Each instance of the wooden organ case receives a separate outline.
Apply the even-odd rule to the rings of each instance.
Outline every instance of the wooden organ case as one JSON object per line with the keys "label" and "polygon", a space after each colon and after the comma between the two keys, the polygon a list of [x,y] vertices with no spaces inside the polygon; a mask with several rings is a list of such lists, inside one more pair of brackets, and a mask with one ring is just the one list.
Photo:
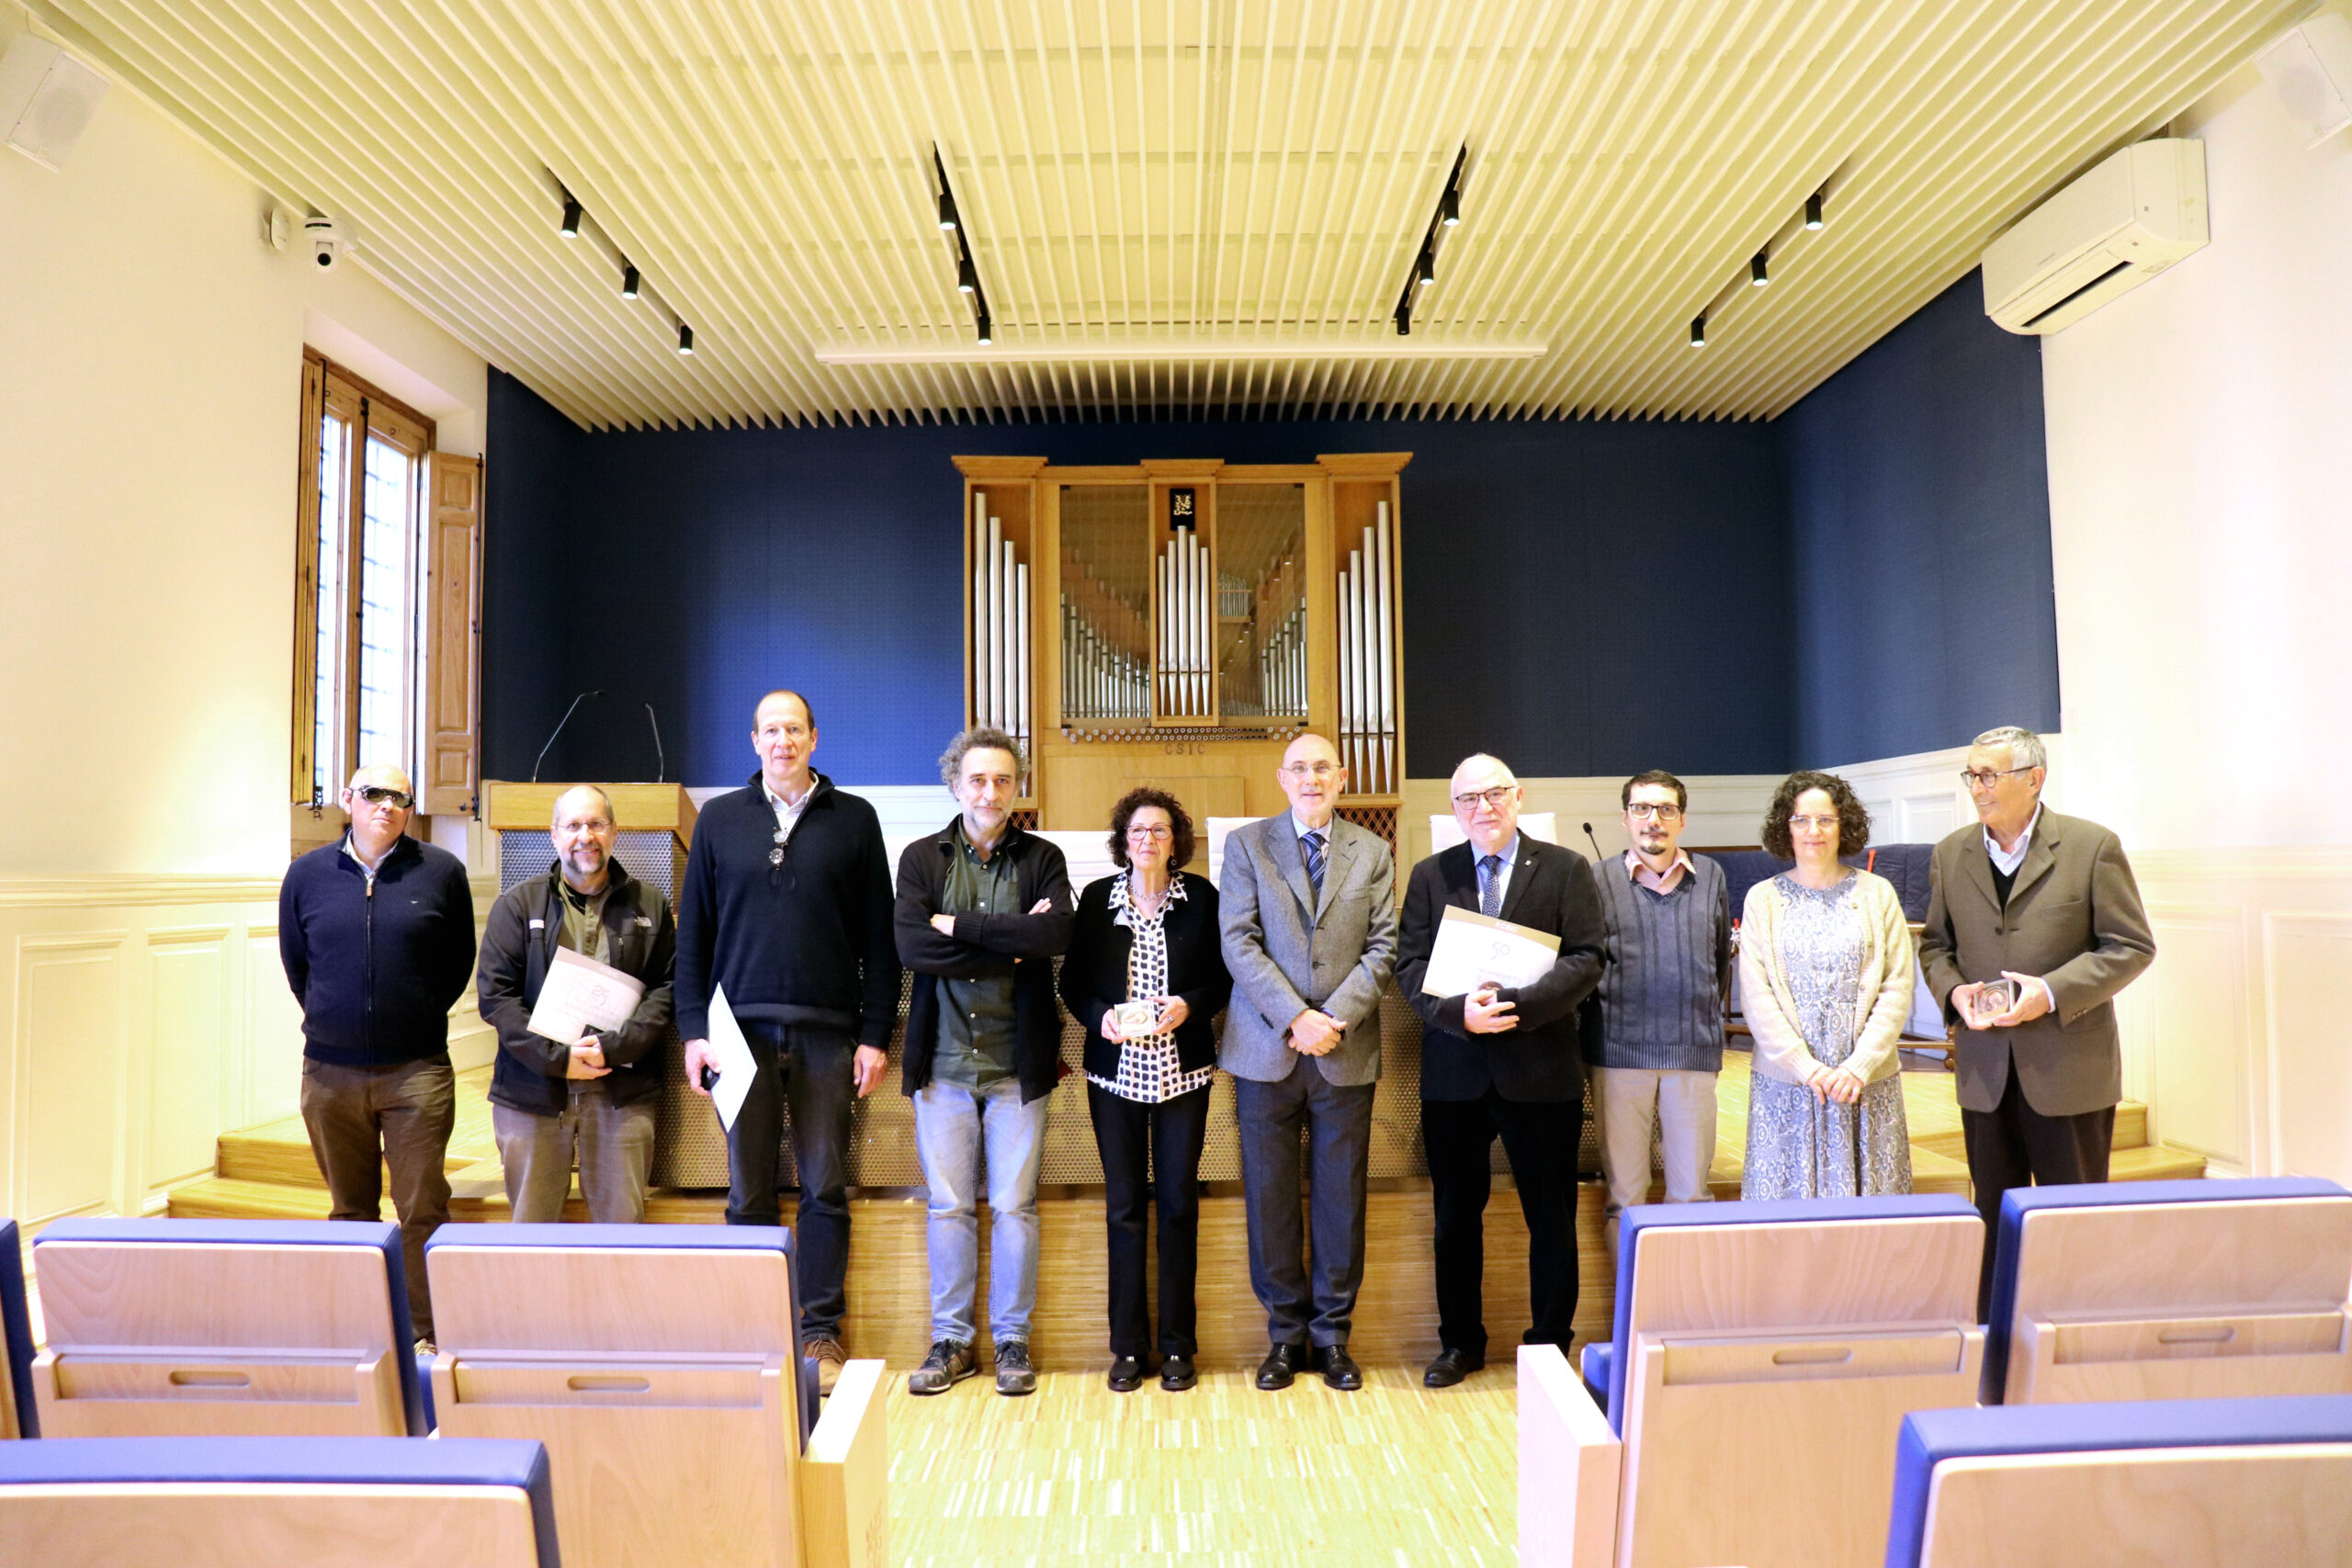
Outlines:
{"label": "wooden organ case", "polygon": [[967,718],[1013,733],[1031,759],[1021,820],[1052,829],[1102,829],[1122,794],[1147,783],[1174,793],[1205,831],[1206,818],[1272,816],[1285,805],[1276,777],[1283,750],[1304,729],[1330,737],[1350,773],[1339,811],[1394,842],[1405,760],[1399,575],[1400,477],[1410,453],[1323,455],[1311,464],[1239,466],[1214,459],[1148,460],[1130,467],[1056,467],[1035,457],[962,457]]}

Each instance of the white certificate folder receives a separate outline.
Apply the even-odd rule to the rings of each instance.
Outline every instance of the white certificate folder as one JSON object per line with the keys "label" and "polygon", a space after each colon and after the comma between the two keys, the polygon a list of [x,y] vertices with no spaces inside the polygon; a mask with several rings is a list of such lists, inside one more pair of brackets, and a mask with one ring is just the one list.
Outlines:
{"label": "white certificate folder", "polygon": [[1514,988],[1528,987],[1547,974],[1557,959],[1561,941],[1556,935],[1506,921],[1455,906],[1445,908],[1421,987],[1422,993],[1445,998],[1466,995],[1487,986]]}
{"label": "white certificate folder", "polygon": [[633,976],[566,948],[558,947],[548,970],[527,1026],[534,1032],[570,1045],[593,1031],[616,1032],[628,1024],[643,995],[644,985]]}

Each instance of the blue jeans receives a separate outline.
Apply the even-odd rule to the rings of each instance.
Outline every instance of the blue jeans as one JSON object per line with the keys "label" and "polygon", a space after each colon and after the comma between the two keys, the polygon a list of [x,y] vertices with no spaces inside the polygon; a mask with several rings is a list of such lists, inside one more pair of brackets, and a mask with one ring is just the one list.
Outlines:
{"label": "blue jeans", "polygon": [[913,1095],[917,1150],[929,1190],[927,1235],[933,1339],[974,1343],[978,1258],[978,1203],[985,1157],[990,1240],[989,1330],[993,1343],[1027,1342],[1035,1301],[1039,1233],[1035,1199],[1050,1096],[1023,1105],[1018,1079],[1007,1079],[978,1091],[933,1081]]}

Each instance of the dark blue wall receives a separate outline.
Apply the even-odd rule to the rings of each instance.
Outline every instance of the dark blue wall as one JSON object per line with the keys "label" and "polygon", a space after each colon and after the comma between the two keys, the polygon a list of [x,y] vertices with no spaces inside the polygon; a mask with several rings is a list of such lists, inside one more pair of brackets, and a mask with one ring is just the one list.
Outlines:
{"label": "dark blue wall", "polygon": [[1973,272],[1858,357],[1775,423],[1785,444],[1796,572],[1795,759],[1804,766],[1826,766],[1950,747],[1998,724],[2054,732],[2061,717],[2039,339],[2005,333],[1983,314],[1981,279]]}
{"label": "dark blue wall", "polygon": [[1213,455],[1237,463],[1301,461],[1326,451],[1406,450],[1402,582],[1410,773],[1442,776],[1467,751],[1490,749],[1529,775],[1611,773],[1659,765],[1690,773],[1767,772],[1786,766],[1794,716],[1787,489],[1776,435],[1769,425],[1691,423],[1181,422],[584,434],[507,377],[492,372],[484,703],[486,777],[521,778],[573,690],[603,686],[548,757],[547,777],[650,777],[654,759],[640,703],[659,707],[673,779],[707,785],[750,776],[749,712],[770,685],[800,685],[817,707],[823,770],[863,784],[924,784],[960,717],[959,479],[951,454],[1023,453],[1072,465]]}

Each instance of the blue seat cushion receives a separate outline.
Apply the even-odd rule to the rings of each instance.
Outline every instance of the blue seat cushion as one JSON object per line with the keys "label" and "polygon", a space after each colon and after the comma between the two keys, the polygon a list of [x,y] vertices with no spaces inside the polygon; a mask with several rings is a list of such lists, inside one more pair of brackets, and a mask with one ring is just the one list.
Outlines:
{"label": "blue seat cushion", "polygon": [[204,1219],[129,1219],[94,1218],[60,1220],[48,1225],[35,1242],[35,1249],[53,1242],[203,1244],[290,1246],[375,1247],[384,1257],[392,1321],[391,1348],[399,1375],[407,1427],[411,1436],[422,1437],[430,1429],[412,1348],[414,1342],[400,1227],[392,1222]]}
{"label": "blue seat cushion", "polygon": [[17,1222],[0,1218],[0,1352],[5,1352],[6,1367],[21,1434],[26,1438],[38,1437],[38,1417],[32,1393],[31,1370],[34,1351]]}
{"label": "blue seat cushion", "polygon": [[2352,1442],[2352,1395],[2290,1395],[2252,1398],[1946,1408],[1906,1414],[1899,1432],[1886,1568],[1917,1568],[1924,1545],[1924,1528],[1935,1466],[1960,1458],[2211,1447]]}
{"label": "blue seat cushion", "polygon": [[1630,1320],[1638,1239],[1648,1230],[1679,1226],[1819,1223],[1916,1218],[1976,1217],[1977,1211],[1967,1198],[1950,1194],[1908,1194],[1843,1199],[1817,1199],[1629,1206],[1621,1213],[1611,1354],[1599,1364],[1609,1379],[1607,1403],[1611,1427],[1623,1435],[1624,1370],[1629,1361]]}
{"label": "blue seat cushion", "polygon": [[1592,1342],[1585,1345],[1581,1358],[1581,1376],[1586,1388],[1598,1404],[1606,1409],[1613,1379],[1615,1347],[1611,1344]]}
{"label": "blue seat cushion", "polygon": [[2333,1181],[2311,1178],[2274,1178],[2095,1183],[2011,1188],[2004,1193],[1986,1325],[1984,1400],[1996,1404],[2004,1396],[2017,1295],[2018,1271],[2025,1216],[2042,1210],[2209,1201],[2232,1202],[2352,1197],[2352,1193]]}
{"label": "blue seat cushion", "polygon": [[210,1437],[109,1438],[0,1444],[0,1485],[86,1485],[155,1483],[510,1486],[524,1491],[531,1501],[539,1568],[560,1568],[547,1455],[537,1440],[477,1438],[422,1440],[399,1438],[334,1437]]}

